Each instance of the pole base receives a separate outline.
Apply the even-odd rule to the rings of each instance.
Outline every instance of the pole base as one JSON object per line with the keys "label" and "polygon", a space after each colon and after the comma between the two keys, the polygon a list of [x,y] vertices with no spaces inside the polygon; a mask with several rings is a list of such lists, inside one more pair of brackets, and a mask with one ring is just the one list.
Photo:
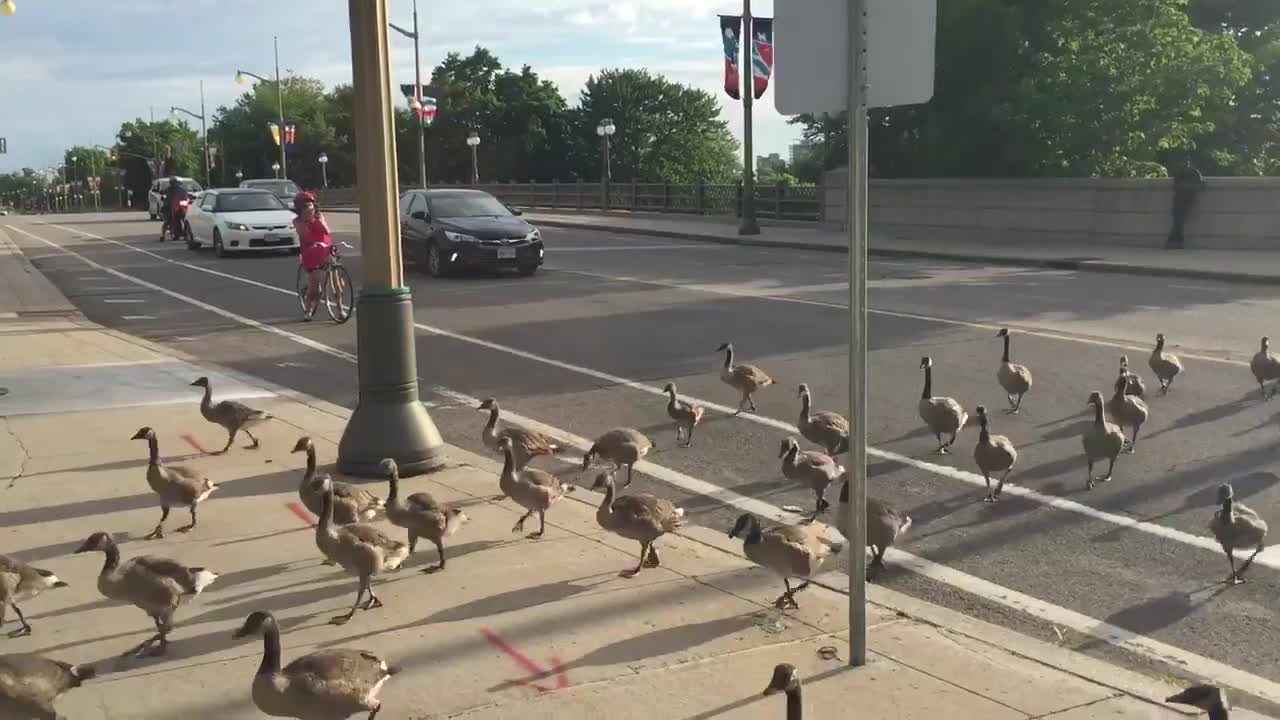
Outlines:
{"label": "pole base", "polygon": [[740,223],[738,230],[738,235],[759,235],[761,232],[760,228],[754,217],[743,218]]}
{"label": "pole base", "polygon": [[445,464],[444,442],[426,408],[419,400],[411,295],[406,287],[392,290],[367,290],[361,293],[357,306],[357,329],[359,388],[358,404],[345,429],[338,448],[338,471],[346,475],[374,478],[385,477],[380,463],[386,458],[396,459],[401,475],[417,475],[440,468]]}

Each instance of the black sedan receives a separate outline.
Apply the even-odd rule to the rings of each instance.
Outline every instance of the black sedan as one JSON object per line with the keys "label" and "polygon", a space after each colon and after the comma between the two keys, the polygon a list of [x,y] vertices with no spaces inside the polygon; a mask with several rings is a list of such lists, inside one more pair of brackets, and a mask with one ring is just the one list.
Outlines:
{"label": "black sedan", "polygon": [[438,277],[466,268],[513,269],[524,275],[533,274],[543,262],[544,248],[539,231],[494,197],[484,191],[461,189],[408,190],[400,198],[402,247],[403,256],[431,275]]}

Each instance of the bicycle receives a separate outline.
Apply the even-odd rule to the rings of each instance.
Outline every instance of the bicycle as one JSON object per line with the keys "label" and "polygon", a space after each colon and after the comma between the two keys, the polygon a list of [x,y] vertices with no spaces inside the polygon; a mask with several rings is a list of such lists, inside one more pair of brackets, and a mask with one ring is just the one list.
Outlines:
{"label": "bicycle", "polygon": [[[350,244],[339,241],[331,246],[329,255],[322,268],[324,274],[319,288],[320,298],[332,320],[339,324],[345,323],[354,312],[354,289],[348,270],[341,264],[339,246],[354,249]],[[307,309],[307,298],[309,286],[309,274],[303,265],[299,264],[297,271],[297,291],[300,304],[304,313]]]}

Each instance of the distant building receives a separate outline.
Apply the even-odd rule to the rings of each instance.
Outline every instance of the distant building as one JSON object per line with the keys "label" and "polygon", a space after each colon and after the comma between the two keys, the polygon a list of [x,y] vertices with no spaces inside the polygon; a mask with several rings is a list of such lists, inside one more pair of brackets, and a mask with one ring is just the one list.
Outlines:
{"label": "distant building", "polygon": [[803,140],[799,143],[790,145],[789,149],[790,155],[790,164],[795,165],[801,158],[816,151],[817,143],[810,140]]}
{"label": "distant building", "polygon": [[785,171],[787,164],[778,153],[772,153],[766,156],[757,156],[756,161],[756,174],[762,174]]}

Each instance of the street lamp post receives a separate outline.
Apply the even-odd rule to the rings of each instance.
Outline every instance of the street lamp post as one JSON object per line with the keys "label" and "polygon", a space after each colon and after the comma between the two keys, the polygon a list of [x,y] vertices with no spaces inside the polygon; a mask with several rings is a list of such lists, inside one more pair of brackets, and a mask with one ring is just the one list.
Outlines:
{"label": "street lamp post", "polygon": [[602,209],[608,210],[610,202],[611,170],[610,153],[610,138],[616,133],[616,127],[610,118],[605,118],[596,126],[596,133],[602,140]]}
{"label": "street lamp post", "polygon": [[209,147],[206,122],[205,105],[203,89],[203,81],[199,81],[200,93],[200,113],[196,113],[181,107],[175,106],[171,106],[171,115],[176,116],[180,113],[184,113],[187,115],[197,119],[201,122],[201,132],[203,140],[205,179],[206,187],[213,186],[211,177]]}
{"label": "street lamp post", "polygon": [[478,167],[477,148],[480,143],[480,138],[477,130],[471,130],[466,139],[466,143],[470,148],[472,172],[471,175],[471,182],[474,186],[479,184]]}
{"label": "street lamp post", "polygon": [[327,165],[329,161],[327,154],[322,152],[318,158],[322,173],[322,181],[324,189],[328,189],[327,169]]}
{"label": "street lamp post", "polygon": [[[278,112],[280,132],[284,133],[285,125],[283,106],[283,87],[280,75],[279,66],[278,36],[273,36],[275,59],[275,81],[277,89]],[[244,84],[246,77],[251,77],[263,82],[269,82],[267,78],[248,71],[237,69],[235,79],[238,84]],[[280,142],[280,154],[279,165],[287,177],[287,167],[286,144],[282,135]]]}
{"label": "street lamp post", "polygon": [[281,165],[279,162],[273,162],[271,167],[277,179],[280,177]]}
{"label": "street lamp post", "polygon": [[367,477],[382,477],[381,460],[395,458],[402,473],[418,474],[440,467],[445,460],[442,439],[425,406],[419,400],[412,298],[405,281],[401,255],[395,130],[390,120],[395,112],[390,92],[390,63],[387,30],[387,0],[348,0],[352,53],[354,122],[358,184],[357,188],[364,280],[358,303],[357,343],[358,353],[359,399],[338,446],[338,472]]}
{"label": "street lamp post", "polygon": [[417,0],[413,0],[413,28],[412,32],[399,27],[393,23],[387,23],[391,28],[414,41],[415,75],[415,100],[417,105],[415,112],[417,122],[420,180],[421,187],[425,189],[427,185],[425,143],[425,127],[420,113],[423,101],[422,92],[420,54],[420,35],[418,21]]}

